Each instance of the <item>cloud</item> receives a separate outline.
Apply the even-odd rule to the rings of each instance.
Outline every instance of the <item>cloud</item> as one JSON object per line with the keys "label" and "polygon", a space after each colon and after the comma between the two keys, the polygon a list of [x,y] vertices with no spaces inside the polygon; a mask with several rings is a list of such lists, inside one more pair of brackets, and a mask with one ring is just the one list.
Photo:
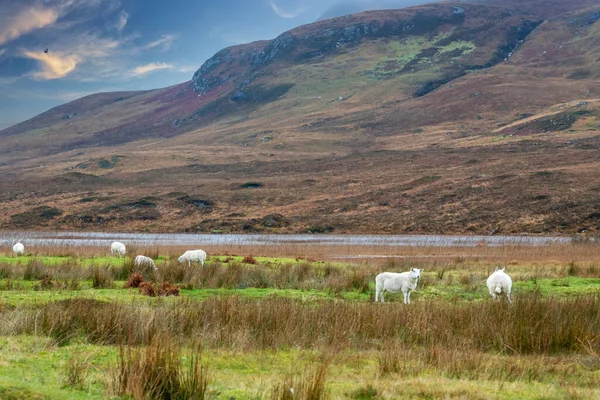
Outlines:
{"label": "cloud", "polygon": [[59,14],[56,10],[47,8],[29,7],[19,11],[13,16],[9,16],[8,19],[4,16],[0,21],[0,44],[6,43],[34,30],[53,24],[57,21]]}
{"label": "cloud", "polygon": [[145,46],[145,48],[150,49],[160,47],[164,50],[168,50],[172,44],[176,36],[172,35],[163,35],[161,38],[149,43]]}
{"label": "cloud", "polygon": [[292,12],[289,12],[284,10],[280,7],[272,0],[270,0],[269,3],[272,9],[276,14],[282,18],[289,19],[295,18],[304,12],[305,10],[304,8],[300,8]]}
{"label": "cloud", "polygon": [[186,65],[187,66],[182,66],[178,67],[178,71],[184,73],[195,72],[199,68],[198,66]]}
{"label": "cloud", "polygon": [[140,76],[158,70],[166,69],[170,69],[174,68],[174,66],[170,64],[162,62],[158,62],[160,63],[151,63],[141,66],[139,66],[133,69],[131,73],[131,76]]}
{"label": "cloud", "polygon": [[118,20],[116,26],[117,30],[122,31],[128,22],[129,14],[123,10],[119,13]]}
{"label": "cloud", "polygon": [[52,53],[48,53],[27,51],[23,51],[23,56],[39,61],[42,67],[41,71],[34,72],[30,75],[35,79],[46,80],[61,78],[67,75],[73,71],[81,60],[80,56],[74,55],[63,55]]}

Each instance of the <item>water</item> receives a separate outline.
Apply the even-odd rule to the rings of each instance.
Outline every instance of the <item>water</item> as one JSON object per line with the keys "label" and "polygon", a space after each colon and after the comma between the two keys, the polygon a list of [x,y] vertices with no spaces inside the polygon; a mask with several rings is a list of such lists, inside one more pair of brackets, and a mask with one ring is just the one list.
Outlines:
{"label": "water", "polygon": [[567,237],[511,236],[477,236],[455,235],[314,235],[304,234],[300,235],[248,234],[162,234],[128,233],[80,232],[0,232],[0,247],[11,246],[18,241],[28,246],[109,246],[114,241],[120,241],[127,245],[150,246],[165,246],[176,245],[187,246],[218,245],[254,245],[299,244],[363,246],[424,246],[447,247],[469,247],[485,244],[491,246],[512,245],[538,246],[559,243],[570,243],[572,239]]}

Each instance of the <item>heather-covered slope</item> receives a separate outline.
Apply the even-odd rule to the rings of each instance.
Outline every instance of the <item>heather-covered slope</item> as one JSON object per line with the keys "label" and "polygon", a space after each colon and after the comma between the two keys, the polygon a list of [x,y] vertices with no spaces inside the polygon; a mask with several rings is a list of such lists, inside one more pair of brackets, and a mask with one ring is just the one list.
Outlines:
{"label": "heather-covered slope", "polygon": [[[224,49],[204,64],[188,82],[166,89],[135,93],[94,95],[62,106],[0,133],[3,143],[0,153],[3,190],[0,196],[0,224],[6,229],[95,229],[169,231],[271,231],[481,233],[569,233],[598,231],[600,178],[596,178],[600,112],[597,55],[600,50],[600,7],[578,9],[582,2],[565,11],[565,3],[551,0],[519,10],[460,3],[440,3],[402,10],[370,12],[318,22],[286,32],[275,39]],[[565,13],[552,15],[553,8]]]}

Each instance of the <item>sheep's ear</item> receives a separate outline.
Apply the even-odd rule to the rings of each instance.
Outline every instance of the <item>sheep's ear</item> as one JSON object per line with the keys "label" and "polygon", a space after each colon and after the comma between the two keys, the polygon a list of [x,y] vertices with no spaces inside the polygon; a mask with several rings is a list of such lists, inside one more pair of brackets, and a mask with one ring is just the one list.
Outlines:
{"label": "sheep's ear", "polygon": [[500,269],[497,265],[495,268],[495,271],[499,271]]}
{"label": "sheep's ear", "polygon": [[505,267],[504,266],[501,270],[503,273],[505,271]]}
{"label": "sheep's ear", "polygon": [[425,269],[420,269],[419,272],[423,272],[424,270]]}

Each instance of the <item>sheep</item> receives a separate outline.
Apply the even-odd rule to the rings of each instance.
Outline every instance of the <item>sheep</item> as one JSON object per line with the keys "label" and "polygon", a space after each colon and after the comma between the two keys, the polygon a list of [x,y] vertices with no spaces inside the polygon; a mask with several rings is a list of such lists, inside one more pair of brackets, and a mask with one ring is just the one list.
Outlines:
{"label": "sheep", "polygon": [[141,255],[137,255],[134,261],[134,267],[137,269],[144,269],[152,267],[153,270],[156,271],[159,269],[156,267],[152,258]]}
{"label": "sheep", "polygon": [[490,294],[493,299],[496,299],[496,295],[505,294],[509,303],[513,304],[512,303],[510,295],[512,286],[512,281],[509,275],[505,273],[505,268],[496,267],[495,272],[490,275],[487,280],[487,286]]}
{"label": "sheep", "polygon": [[384,303],[384,291],[393,292],[391,293],[402,291],[404,298],[404,304],[410,304],[410,297],[411,291],[416,289],[418,280],[423,269],[412,268],[411,270],[403,273],[385,272],[378,274],[376,278],[376,285],[375,302],[378,302],[379,295],[381,295],[381,302]]}
{"label": "sheep", "polygon": [[124,256],[126,253],[126,248],[124,244],[119,242],[113,242],[111,245],[111,254],[119,256]]}
{"label": "sheep", "polygon": [[13,252],[17,255],[23,255],[24,253],[24,246],[22,243],[18,242],[13,247]]}
{"label": "sheep", "polygon": [[204,264],[207,256],[205,252],[202,250],[190,250],[188,251],[187,251],[182,255],[178,258],[178,262],[181,263],[185,261],[187,261],[189,266],[193,261],[197,261],[200,262],[203,267]]}

